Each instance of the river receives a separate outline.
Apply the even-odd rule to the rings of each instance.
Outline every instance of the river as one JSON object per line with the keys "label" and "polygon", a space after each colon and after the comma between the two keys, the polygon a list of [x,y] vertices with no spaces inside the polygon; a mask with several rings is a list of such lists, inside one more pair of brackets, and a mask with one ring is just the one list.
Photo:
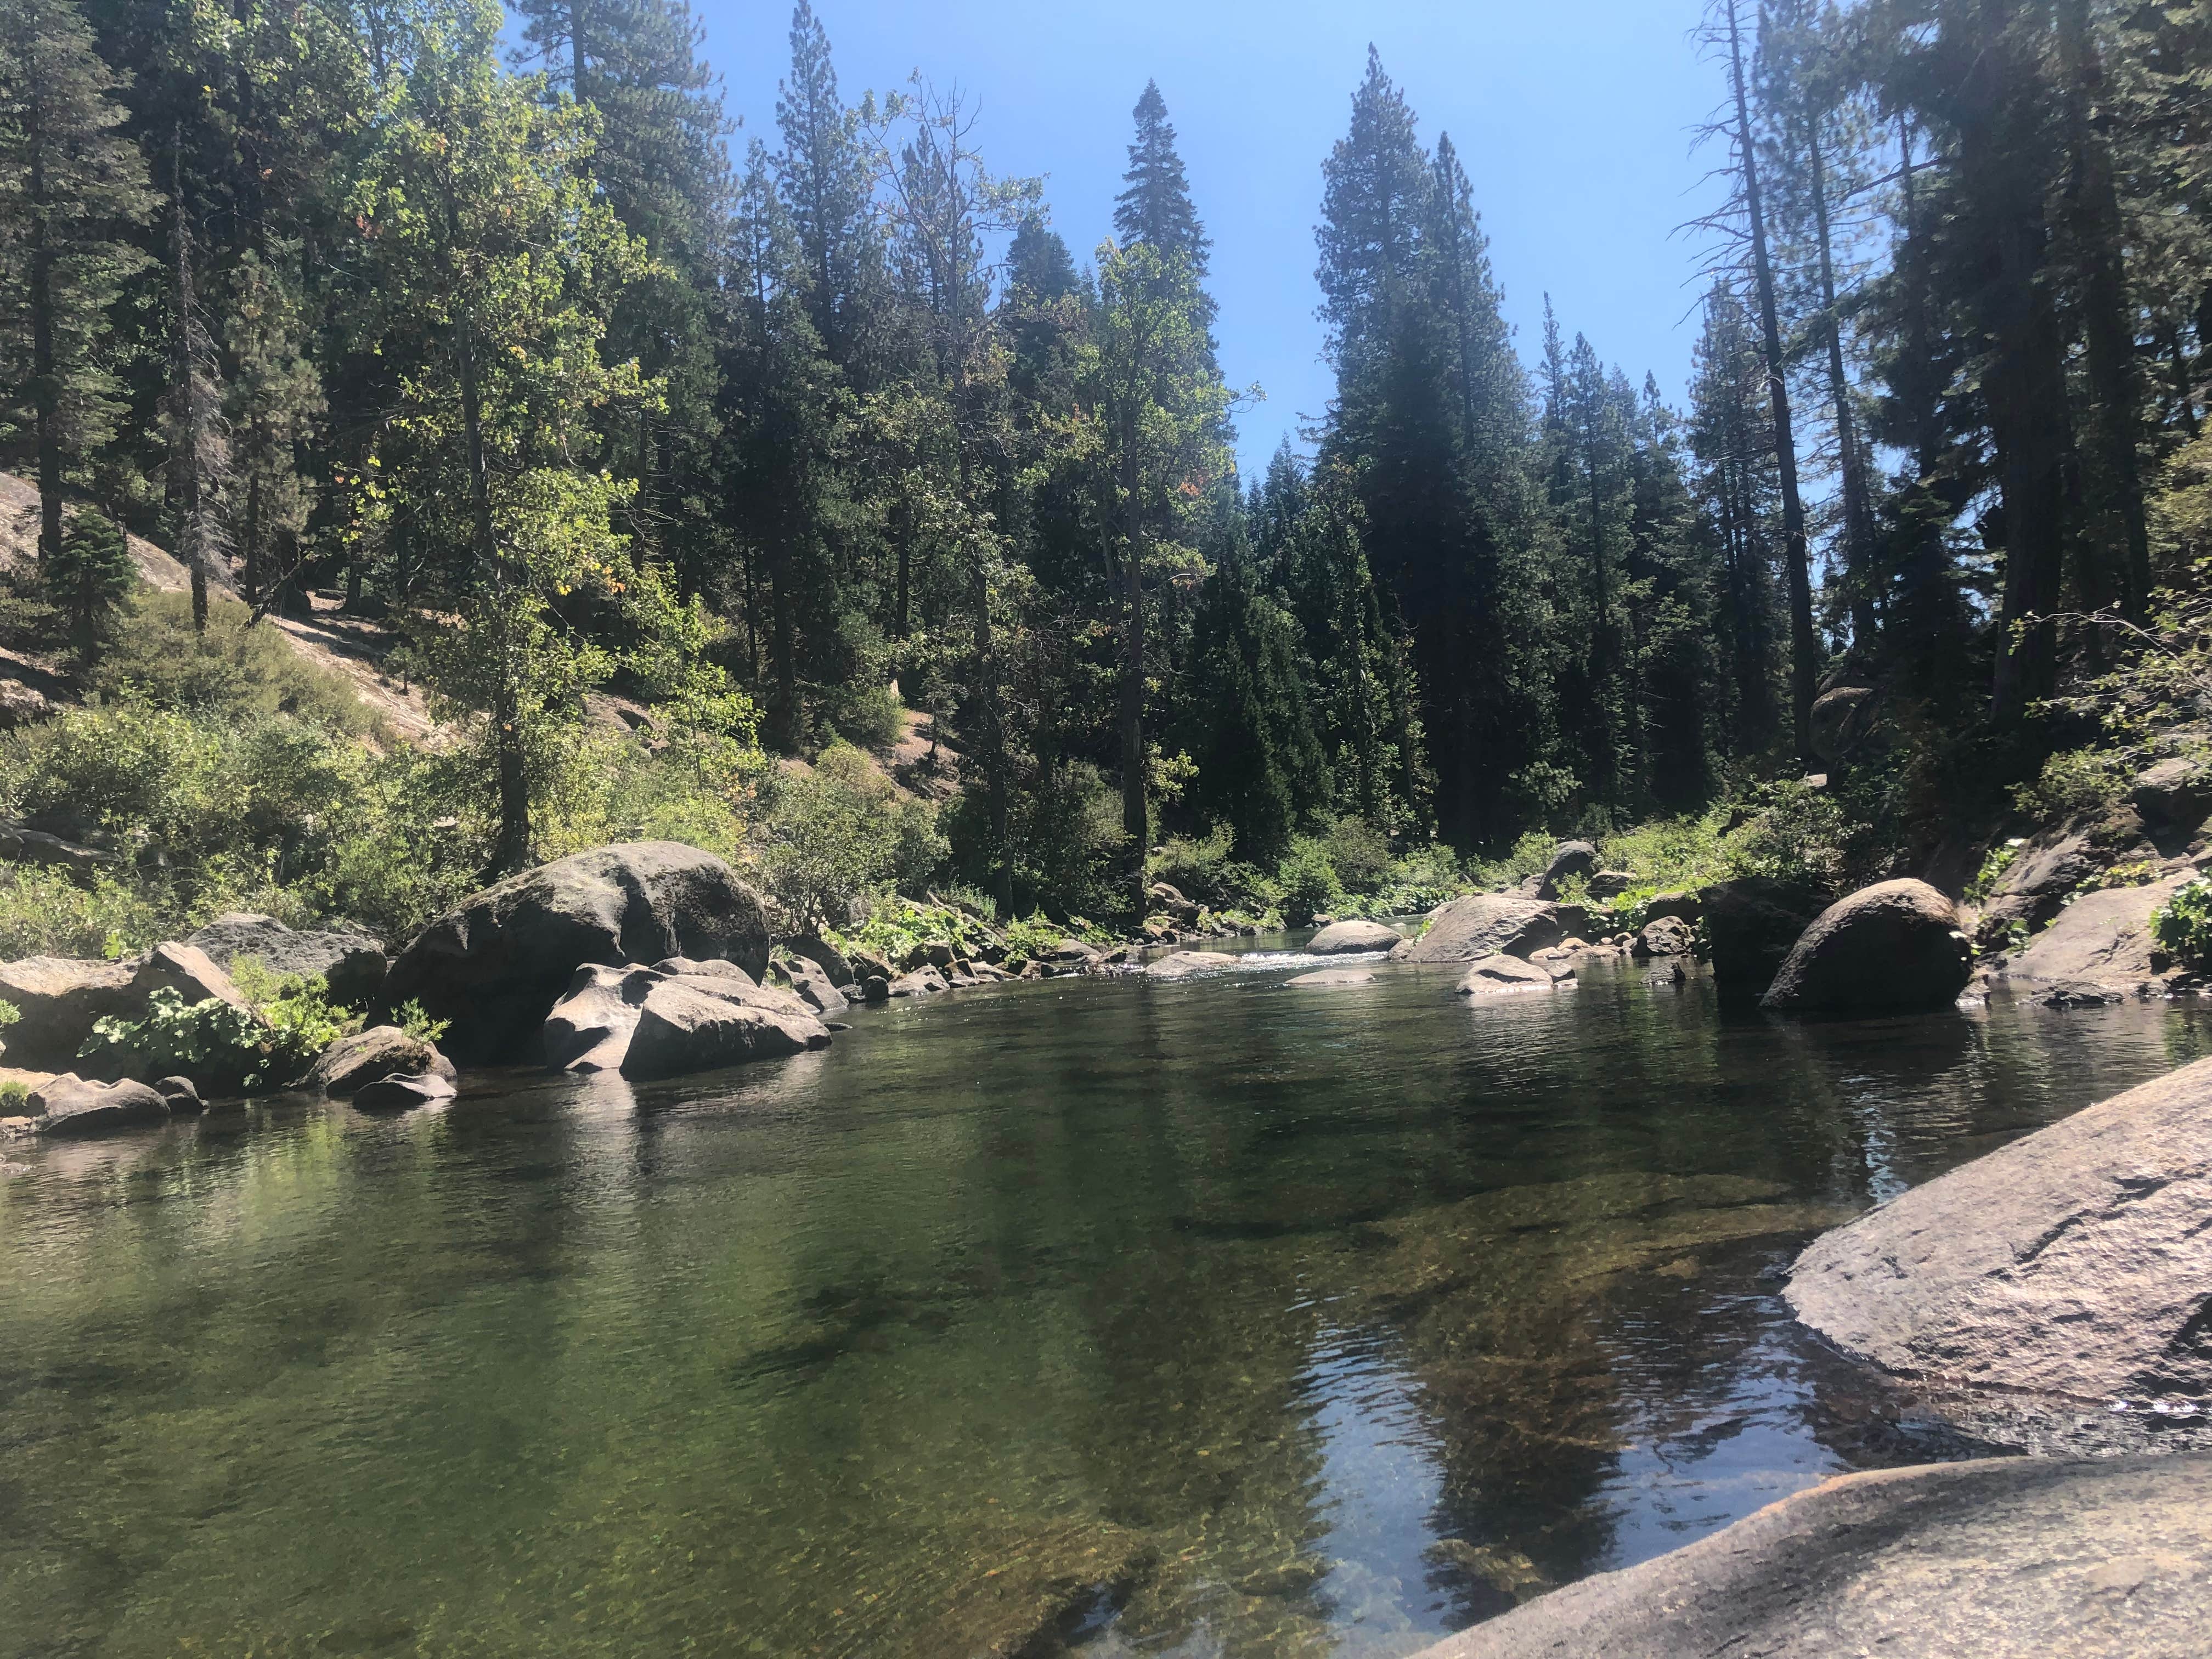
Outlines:
{"label": "river", "polygon": [[0,1656],[360,1655],[1175,1656],[1401,1656],[1557,1583],[1674,1548],[1832,1472],[1965,1451],[1790,1325],[1778,1273],[1808,1237],[1879,1199],[2212,1048],[2204,1014],[2164,1003],[2062,1012],[2005,1004],[1922,1018],[1813,1024],[1721,1009],[1708,980],[1656,984],[1632,963],[1593,969],[1575,990],[1462,1005],[1439,972],[1322,992],[1283,983],[1312,963],[1258,954],[1236,972],[1166,986],[1130,979],[1030,982],[863,1011],[826,1054],[660,1085],[479,1073],[450,1109],[386,1119],[299,1097],[105,1142],[0,1151]]}

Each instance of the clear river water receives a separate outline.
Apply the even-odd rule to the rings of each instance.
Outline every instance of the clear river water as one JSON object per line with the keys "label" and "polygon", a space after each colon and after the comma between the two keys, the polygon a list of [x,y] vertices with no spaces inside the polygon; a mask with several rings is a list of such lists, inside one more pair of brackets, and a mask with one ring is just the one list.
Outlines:
{"label": "clear river water", "polygon": [[481,1074],[449,1109],[383,1118],[301,1097],[100,1143],[0,1150],[0,1656],[824,1656],[864,1659],[1399,1656],[1553,1585],[1674,1548],[1830,1473],[1960,1450],[1789,1322],[1778,1272],[1810,1237],[1880,1199],[2212,1048],[2206,1015],[2162,1003],[2065,1012],[2008,1005],[1911,1018],[1813,1024],[1721,1009],[1708,981],[1656,984],[1632,964],[1594,969],[1573,991],[1462,1005],[1437,972],[1319,992],[1283,983],[1310,963],[1256,955],[1240,970],[1173,985],[1127,979],[1020,984],[862,1012],[826,1054],[660,1085]]}

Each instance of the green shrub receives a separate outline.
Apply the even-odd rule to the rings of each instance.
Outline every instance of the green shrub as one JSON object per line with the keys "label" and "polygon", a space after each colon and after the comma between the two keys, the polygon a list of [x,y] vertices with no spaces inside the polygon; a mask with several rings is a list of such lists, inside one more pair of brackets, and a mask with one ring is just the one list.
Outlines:
{"label": "green shrub", "polygon": [[2201,966],[2212,960],[2212,878],[2200,878],[2184,885],[2152,913],[2153,931],[2160,944],[2176,957],[2193,966]]}
{"label": "green shrub", "polygon": [[211,1089],[251,1092],[296,1080],[289,1052],[280,1058],[276,1036],[244,1008],[214,997],[188,1006],[175,989],[164,986],[152,993],[145,1016],[134,1021],[112,1016],[99,1018],[77,1055],[94,1067],[146,1079],[181,1073]]}
{"label": "green shrub", "polygon": [[193,626],[189,594],[147,591],[138,594],[100,659],[93,684],[102,694],[173,710],[238,716],[289,714],[330,729],[361,734],[374,723],[349,680],[306,660],[279,627],[267,620],[254,624],[249,607],[228,598],[212,597],[204,634]]}
{"label": "green shrub", "polygon": [[1634,875],[1638,885],[1651,893],[1700,888],[1730,873],[1724,828],[1726,816],[1716,811],[1699,817],[1656,820],[1606,836],[1599,842],[1601,867]]}
{"label": "green shrub", "polygon": [[887,754],[904,734],[906,725],[904,708],[895,691],[889,686],[863,684],[836,688],[827,697],[822,712],[829,726],[843,742],[878,754]]}
{"label": "green shrub", "polygon": [[1842,891],[1850,885],[1854,863],[1850,842],[1856,828],[1833,793],[1794,781],[1769,786],[1763,793],[1763,806],[1724,840],[1727,873],[1760,876],[1804,884],[1823,892]]}
{"label": "green shrub", "polygon": [[21,1115],[27,1111],[31,1091],[26,1083],[19,1079],[9,1079],[0,1082],[0,1116]]}
{"label": "green shrub", "polygon": [[1232,863],[1234,829],[1224,823],[1198,837],[1175,836],[1166,838],[1160,849],[1148,859],[1147,874],[1151,882],[1170,884],[1195,903],[1228,902],[1233,897],[1223,876]]}
{"label": "green shrub", "polygon": [[141,888],[103,873],[82,886],[58,870],[33,866],[0,864],[0,959],[15,960],[28,956],[46,955],[86,958],[123,956],[191,931],[173,893],[158,885]]}
{"label": "green shrub", "polygon": [[1370,895],[1379,891],[1390,878],[1394,863],[1388,836],[1369,821],[1354,814],[1339,817],[1320,841],[1341,889],[1349,895]]}
{"label": "green shrub", "polygon": [[58,551],[43,574],[52,601],[64,621],[71,644],[83,659],[90,659],[116,635],[119,612],[140,580],[123,532],[103,514],[90,508],[80,508],[71,515]]}
{"label": "green shrub", "polygon": [[2048,758],[2036,781],[2014,791],[2014,804],[2024,815],[2040,820],[2055,821],[2108,807],[2124,797],[2142,763],[2133,750],[2086,749],[2063,751]]}
{"label": "green shrub", "polygon": [[420,1042],[434,1044],[443,1037],[450,1028],[450,1020],[430,1018],[418,1000],[410,999],[393,1010],[393,1020],[407,1036]]}
{"label": "green shrub", "polygon": [[2027,843],[2024,839],[2014,838],[1990,848],[1976,874],[1963,891],[1966,901],[1972,904],[1983,904],[1995,890]]}
{"label": "green shrub", "polygon": [[811,769],[781,780],[754,833],[755,858],[771,893],[797,926],[836,924],[860,897],[900,885],[926,884],[943,859],[945,843],[936,827],[933,810],[922,803],[901,800],[894,786],[858,749],[841,742],[823,750]]}
{"label": "green shrub", "polygon": [[1292,926],[1304,926],[1314,915],[1331,911],[1340,902],[1343,890],[1324,844],[1312,837],[1295,838],[1291,850],[1277,872],[1283,895],[1281,902],[1285,918]]}

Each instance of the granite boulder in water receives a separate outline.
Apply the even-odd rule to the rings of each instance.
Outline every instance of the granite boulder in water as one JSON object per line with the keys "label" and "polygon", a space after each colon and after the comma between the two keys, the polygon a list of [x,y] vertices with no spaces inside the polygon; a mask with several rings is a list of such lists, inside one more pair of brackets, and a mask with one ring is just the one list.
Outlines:
{"label": "granite boulder in water", "polygon": [[676,957],[727,959],[755,977],[765,969],[770,943],[763,901],[724,861],[700,850],[672,842],[636,842],[602,848],[529,870],[471,896],[432,923],[392,963],[382,1000],[388,1009],[415,1000],[433,1017],[453,1021],[447,1047],[463,1062],[481,1063],[521,1057],[538,1041],[545,1017],[579,967],[591,963],[616,967]]}
{"label": "granite boulder in water", "polygon": [[1796,1261],[1785,1292],[1799,1319],[1839,1347],[1893,1373],[1931,1376],[1993,1392],[1975,1416],[2003,1419],[2021,1392],[2090,1401],[2141,1395],[2212,1395],[2212,1059],[2117,1096],[1901,1194],[1869,1214],[1816,1240]]}
{"label": "granite boulder in water", "polygon": [[1823,900],[1809,887],[1768,878],[1748,876],[1710,885],[1698,895],[1716,982],[1725,988],[1749,994],[1763,994],[1808,926],[1822,912]]}
{"label": "granite boulder in water", "polygon": [[1386,951],[1402,942],[1402,935],[1395,929],[1382,923],[1362,920],[1350,920],[1330,924],[1316,933],[1304,947],[1307,953],[1322,956]]}
{"label": "granite boulder in water", "polygon": [[1952,901],[1928,883],[1905,878],[1876,884],[1838,900],[1814,920],[1778,968],[1760,1006],[1778,1012],[1862,1013],[1928,1011],[1949,1006],[1965,988],[1971,975],[1971,950]]}
{"label": "granite boulder in water", "polygon": [[1565,935],[1555,907],[1540,900],[1507,894],[1480,894],[1452,900],[1432,912],[1429,928],[1420,938],[1403,942],[1391,951],[1391,960],[1417,964],[1462,964],[1500,953],[1522,957],[1558,944]]}

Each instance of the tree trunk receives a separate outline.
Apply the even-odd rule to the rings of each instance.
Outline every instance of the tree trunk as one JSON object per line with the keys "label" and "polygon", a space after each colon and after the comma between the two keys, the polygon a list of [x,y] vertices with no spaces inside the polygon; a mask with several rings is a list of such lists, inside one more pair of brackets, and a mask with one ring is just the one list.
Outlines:
{"label": "tree trunk", "polygon": [[2139,422],[2132,311],[2123,263],[2123,234],[2110,149],[2094,109],[2104,91],[2104,69],[2090,30],[2087,0],[2063,0],[2057,14],[2067,76],[2072,173],[2067,200],[2082,269],[2082,303],[2098,451],[2123,528],[2124,549],[2118,584],[2124,614],[2138,623],[2147,616],[2151,580],[2148,528],[2137,448]]}
{"label": "tree trunk", "polygon": [[[195,312],[189,226],[179,159],[174,180],[173,384],[175,428],[172,447],[172,485],[177,507],[178,548],[190,574],[191,612],[195,633],[204,635],[210,611],[202,489],[201,415],[193,327]],[[177,139],[179,158],[183,148],[180,133]]]}
{"label": "tree trunk", "polygon": [[1142,572],[1144,520],[1133,415],[1123,415],[1123,483],[1127,502],[1122,577],[1125,619],[1121,714],[1122,757],[1123,830],[1130,841],[1134,865],[1133,895],[1139,917],[1145,913],[1148,896],[1147,870],[1150,830],[1146,792],[1148,762],[1143,729],[1145,692],[1145,626]]}
{"label": "tree trunk", "polygon": [[1819,271],[1826,325],[1828,368],[1841,474],[1853,640],[1862,651],[1873,642],[1876,625],[1872,589],[1875,537],[1869,485],[1858,442],[1843,349],[1823,153],[1816,112],[1808,121],[1808,156],[1817,236]]}
{"label": "tree trunk", "polygon": [[34,64],[26,88],[25,136],[29,154],[28,185],[33,207],[29,274],[40,517],[38,556],[42,566],[59,554],[64,532],[60,384],[55,349],[52,280],[56,257],[49,222],[51,207],[46,167],[46,137],[40,81]]}
{"label": "tree trunk", "polygon": [[1730,40],[1732,88],[1737,118],[1736,136],[1760,311],[1775,447],[1784,503],[1784,553],[1791,623],[1793,743],[1800,761],[1813,763],[1811,714],[1817,678],[1817,643],[1813,625],[1805,514],[1800,490],[1784,358],[1745,80],[1736,0],[1725,0]]}

